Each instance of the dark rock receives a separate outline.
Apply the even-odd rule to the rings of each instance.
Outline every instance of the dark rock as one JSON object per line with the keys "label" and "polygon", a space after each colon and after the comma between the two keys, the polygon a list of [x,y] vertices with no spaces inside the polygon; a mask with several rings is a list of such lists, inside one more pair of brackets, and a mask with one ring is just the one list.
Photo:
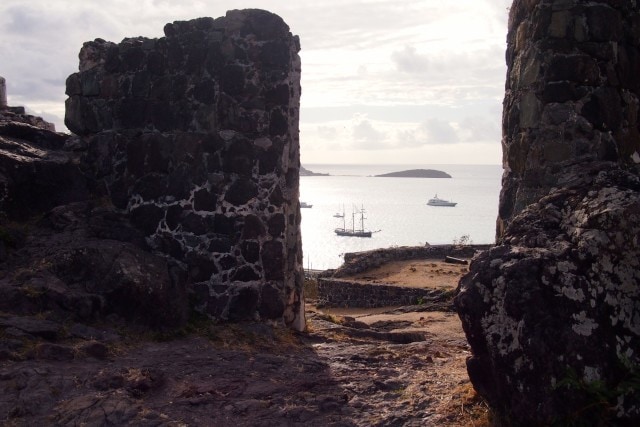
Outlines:
{"label": "dark rock", "polygon": [[591,98],[584,105],[581,112],[583,116],[593,124],[595,128],[605,131],[618,129],[622,120],[622,114],[621,99],[616,89],[610,88],[599,88],[593,94]]}
{"label": "dark rock", "polygon": [[243,239],[253,240],[259,238],[265,234],[265,229],[264,225],[261,220],[257,216],[253,215],[247,215],[244,219],[244,225],[242,235]]}
{"label": "dark rock", "polygon": [[18,125],[33,131],[34,135],[29,136],[29,131],[22,132],[23,136],[35,138],[37,142],[4,136],[0,132],[0,187],[5,195],[3,197],[2,210],[8,219],[21,220],[30,216],[43,213],[56,206],[85,199],[88,194],[88,181],[77,165],[73,155],[60,150],[46,148],[47,146],[56,147],[60,145],[60,134],[32,127],[28,125]]}
{"label": "dark rock", "polygon": [[36,146],[50,150],[58,150],[64,147],[70,136],[63,134],[54,132],[48,129],[35,126],[32,124],[12,121],[10,122],[0,122],[0,135],[10,138],[14,138],[19,140],[28,141]]}
{"label": "dark rock", "polygon": [[189,265],[189,274],[192,280],[196,282],[207,281],[211,278],[212,275],[218,273],[218,269],[216,266],[214,261],[207,256],[193,252],[189,252],[185,258]]}
{"label": "dark rock", "polygon": [[283,215],[277,215],[270,218],[268,222],[268,226],[269,234],[273,237],[280,237],[284,233],[285,229],[285,219]]}
{"label": "dark rock", "polygon": [[100,342],[94,341],[90,341],[79,346],[77,350],[80,354],[99,359],[106,359],[109,353],[109,348],[104,344]]}
{"label": "dark rock", "polygon": [[596,61],[588,55],[556,55],[550,62],[546,77],[547,81],[570,81],[585,85],[597,85],[599,76],[599,69]]}
{"label": "dark rock", "polygon": [[164,210],[153,204],[144,204],[131,210],[131,222],[137,227],[146,235],[150,235],[156,232],[159,225],[160,221],[164,216]]}
{"label": "dark rock", "polygon": [[[516,416],[525,426],[556,419],[569,419],[582,410],[593,397],[588,388],[596,382],[609,391],[606,400],[594,405],[589,412],[592,416],[631,419],[640,417],[634,407],[639,407],[640,394],[626,392],[623,384],[638,363],[634,349],[640,345],[640,337],[633,330],[633,313],[640,310],[638,284],[640,277],[634,266],[637,248],[625,230],[633,234],[639,226],[630,214],[640,209],[640,181],[634,176],[614,171],[606,171],[599,174],[592,186],[567,188],[555,191],[517,216],[505,232],[505,244],[483,253],[473,261],[468,274],[462,280],[456,302],[473,354],[468,363],[469,374],[477,390],[503,415]],[[606,415],[609,405],[618,407],[616,414]]]}
{"label": "dark rock", "polygon": [[141,410],[141,405],[132,398],[126,398],[116,395],[102,395],[86,394],[88,395],[75,396],[59,405],[56,409],[54,420],[56,424],[64,425],[74,423],[92,425],[125,425],[131,423]]}
{"label": "dark rock", "polygon": [[242,254],[244,258],[247,262],[254,263],[259,260],[260,248],[258,242],[254,241],[245,240],[242,244]]}
{"label": "dark rock", "polygon": [[260,275],[256,273],[254,269],[247,265],[245,265],[236,270],[232,275],[231,278],[232,281],[246,282],[258,280],[260,279]]}
{"label": "dark rock", "polygon": [[[236,257],[233,255],[227,253],[218,258],[218,264],[222,270],[229,270],[238,265],[238,261]],[[246,267],[251,268],[248,266],[243,266],[242,268]]]}
{"label": "dark rock", "polygon": [[105,342],[111,342],[120,340],[120,336],[114,331],[107,329],[102,329],[89,326],[83,324],[75,323],[69,328],[68,333],[70,336],[84,339],[85,340],[91,341],[95,340]]}
{"label": "dark rock", "polygon": [[283,303],[282,292],[270,283],[269,283],[262,287],[261,294],[261,299],[262,303],[260,307],[260,317],[267,319],[277,319],[281,317],[285,309],[285,307]]}
{"label": "dark rock", "polygon": [[203,235],[209,231],[205,220],[203,217],[194,213],[190,212],[181,219],[182,229],[187,232],[190,232],[196,235]]}
{"label": "dark rock", "polygon": [[203,189],[194,193],[194,209],[197,211],[202,211],[215,212],[216,208],[216,202],[217,196],[209,191]]}
{"label": "dark rock", "polygon": [[64,361],[69,361],[74,359],[76,353],[74,349],[68,346],[49,343],[39,343],[26,357],[41,360]]}
{"label": "dark rock", "polygon": [[282,244],[277,241],[272,240],[266,242],[262,245],[261,258],[265,273],[265,278],[268,280],[281,280],[283,277],[284,250]]}
{"label": "dark rock", "polygon": [[237,294],[230,297],[228,314],[229,320],[235,321],[242,320],[253,320],[258,308],[259,300],[259,292],[252,286],[246,286],[239,288]]}
{"label": "dark rock", "polygon": [[[116,44],[97,39],[81,46],[79,71],[67,79],[66,123],[75,136],[56,134],[51,123],[25,114],[24,108],[8,107],[0,110],[0,234],[0,269],[7,273],[0,276],[0,310],[10,318],[42,315],[46,320],[86,326],[67,331],[73,339],[108,341],[97,326],[111,321],[122,327],[161,329],[181,327],[188,317],[187,288],[196,283],[223,290],[216,300],[200,291],[192,306],[221,320],[255,318],[261,303],[259,288],[265,280],[261,256],[274,264],[269,267],[274,286],[290,289],[290,294],[279,293],[285,307],[298,302],[302,291],[301,259],[294,253],[282,250],[300,239],[297,200],[298,141],[299,75],[297,71],[299,44],[279,17],[261,10],[231,11],[226,17],[179,22],[166,26],[167,38],[127,38]],[[282,320],[294,328],[304,329],[304,319],[298,311]],[[43,336],[9,325],[4,327],[26,339],[39,339]],[[269,234],[275,239],[264,251],[261,244]],[[278,256],[269,248],[275,244],[281,249]],[[102,357],[99,344],[94,356]]]}
{"label": "dark rock", "polygon": [[59,323],[32,317],[10,317],[8,318],[0,318],[0,326],[7,327],[13,327],[30,335],[44,338],[48,340],[56,340],[60,335],[62,327]]}
{"label": "dark rock", "polygon": [[269,132],[271,136],[278,136],[285,135],[289,130],[289,124],[286,116],[278,109],[273,109],[270,115]]}
{"label": "dark rock", "polygon": [[221,238],[212,239],[208,248],[209,251],[215,253],[227,253],[231,251],[233,245],[231,240],[223,237]]}
{"label": "dark rock", "polygon": [[639,40],[624,35],[639,23],[639,8],[628,2],[558,2],[552,3],[516,0],[510,11],[508,42],[508,70],[503,119],[504,172],[497,230],[497,246],[475,257],[466,276],[461,279],[456,303],[472,352],[467,365],[474,388],[489,402],[498,424],[530,426],[547,425],[635,425],[640,419],[640,393],[628,383],[638,376],[640,336],[636,312],[640,311],[637,238],[639,225],[640,151],[634,141],[639,133],[637,115],[639,96],[630,74],[637,73]]}

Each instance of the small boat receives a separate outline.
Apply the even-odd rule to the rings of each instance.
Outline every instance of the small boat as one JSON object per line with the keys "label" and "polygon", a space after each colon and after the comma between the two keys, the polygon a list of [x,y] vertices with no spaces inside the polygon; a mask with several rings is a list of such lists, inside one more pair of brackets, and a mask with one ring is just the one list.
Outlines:
{"label": "small boat", "polygon": [[[365,210],[363,208],[356,212],[355,209],[352,213],[352,225],[351,229],[347,229],[345,224],[344,215],[342,216],[343,222],[342,228],[337,228],[333,231],[339,236],[356,237],[366,237],[370,238],[374,232],[364,229]],[[355,228],[355,219],[356,213],[360,213],[360,228],[358,229]],[[379,232],[380,230],[374,231]]]}
{"label": "small boat", "polygon": [[309,204],[305,202],[301,202],[300,204],[300,208],[311,208],[314,206],[311,204]]}
{"label": "small boat", "polygon": [[345,214],[344,213],[344,207],[343,205],[343,209],[342,213],[338,212],[337,212],[332,216],[335,218],[344,218]]}
{"label": "small boat", "polygon": [[446,200],[438,198],[437,193],[434,197],[428,200],[427,205],[431,206],[448,207],[454,207],[458,204],[455,202],[453,202]]}

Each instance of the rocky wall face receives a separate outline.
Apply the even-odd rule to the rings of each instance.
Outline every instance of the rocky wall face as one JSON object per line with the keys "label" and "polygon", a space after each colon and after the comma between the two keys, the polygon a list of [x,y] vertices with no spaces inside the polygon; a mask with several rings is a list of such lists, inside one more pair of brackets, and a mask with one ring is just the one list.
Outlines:
{"label": "rocky wall face", "polygon": [[450,311],[453,294],[452,289],[434,289],[406,287],[389,284],[379,283],[371,284],[333,278],[318,278],[318,307],[363,308],[368,308],[402,306],[429,304],[438,304],[440,308],[446,311]]}
{"label": "rocky wall face", "polygon": [[473,259],[468,274],[461,279],[455,303],[472,350],[467,366],[472,384],[491,406],[500,425],[536,426],[547,425],[636,425],[640,424],[640,197],[640,134],[638,124],[640,83],[640,9],[636,1],[515,0],[510,13],[507,59],[509,66],[503,120],[503,145],[505,172],[499,210],[497,245]]}
{"label": "rocky wall face", "polygon": [[116,208],[128,213],[132,222],[143,232],[150,247],[178,261],[187,268],[196,308],[217,320],[261,319],[281,322],[298,330],[305,327],[302,291],[302,262],[298,197],[299,145],[298,127],[300,88],[299,42],[279,16],[260,10],[235,10],[218,19],[202,18],[165,25],[165,37],[157,39],[129,38],[117,44],[98,39],[85,43],[80,53],[80,71],[67,78],[66,126],[79,137],[76,143],[87,147],[89,169]]}
{"label": "rocky wall face", "polygon": [[503,187],[501,192],[497,233],[498,241],[513,217],[526,207],[548,193],[551,188],[561,186],[576,173],[576,165],[594,161],[610,161],[638,172],[640,161],[640,80],[637,73],[640,68],[640,17],[636,0],[584,2],[575,0],[515,0],[510,11],[506,58],[508,66],[503,117]]}

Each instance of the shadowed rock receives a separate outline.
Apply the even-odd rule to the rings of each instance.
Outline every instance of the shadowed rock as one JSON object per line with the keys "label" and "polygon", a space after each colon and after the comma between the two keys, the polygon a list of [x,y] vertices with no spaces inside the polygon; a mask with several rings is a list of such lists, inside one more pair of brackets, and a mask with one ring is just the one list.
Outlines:
{"label": "shadowed rock", "polygon": [[[299,157],[298,124],[300,88],[299,42],[280,17],[264,10],[231,10],[223,17],[174,22],[164,27],[165,37],[157,39],[128,38],[117,44],[98,39],[85,43],[80,53],[80,71],[68,77],[65,123],[87,149],[84,160],[89,172],[101,181],[111,202],[119,211],[128,214],[134,226],[141,231],[152,250],[168,255],[186,267],[189,282],[197,289],[194,308],[218,320],[245,320],[263,317],[300,330],[304,329],[302,288],[301,243],[299,227],[298,190]],[[263,292],[263,288],[276,286],[280,292]],[[247,253],[247,239],[257,246]]]}
{"label": "shadowed rock", "polygon": [[504,425],[636,425],[640,420],[640,394],[637,386],[640,375],[640,246],[638,240],[640,229],[640,129],[637,115],[640,96],[638,81],[627,76],[640,73],[640,14],[632,2],[515,1],[510,12],[507,58],[509,68],[503,118],[504,173],[497,232],[498,245],[473,259],[469,272],[460,282],[456,306],[473,352],[467,363],[470,379]]}

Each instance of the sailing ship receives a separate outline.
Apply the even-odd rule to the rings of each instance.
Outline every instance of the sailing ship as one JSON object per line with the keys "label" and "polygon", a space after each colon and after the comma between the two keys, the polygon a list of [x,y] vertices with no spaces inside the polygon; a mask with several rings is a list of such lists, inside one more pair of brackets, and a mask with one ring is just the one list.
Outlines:
{"label": "sailing ship", "polygon": [[[353,210],[352,213],[352,225],[351,229],[346,228],[345,220],[344,215],[342,216],[343,222],[342,228],[337,228],[333,231],[339,236],[356,237],[372,237],[372,231],[364,229],[365,211],[363,207],[359,211]],[[360,228],[356,229],[355,226],[355,222],[356,214],[360,214]],[[379,232],[380,230],[374,231]]]}

